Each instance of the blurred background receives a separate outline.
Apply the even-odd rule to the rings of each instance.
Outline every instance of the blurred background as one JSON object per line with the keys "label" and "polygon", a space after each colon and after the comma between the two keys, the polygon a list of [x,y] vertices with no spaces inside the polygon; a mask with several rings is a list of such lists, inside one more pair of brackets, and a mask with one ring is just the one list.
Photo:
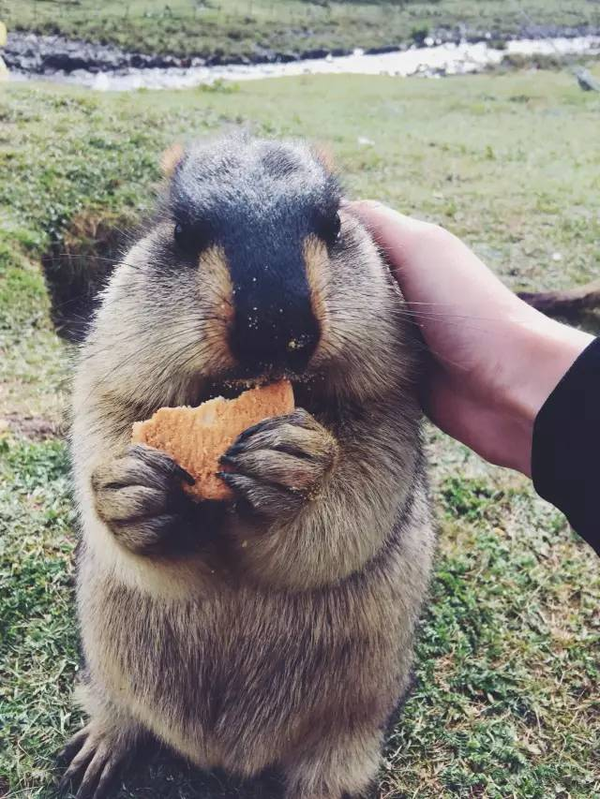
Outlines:
{"label": "blurred background", "polygon": [[[262,136],[302,136],[331,148],[348,195],[378,198],[407,213],[443,224],[465,239],[508,285],[548,311],[596,333],[600,328],[600,0],[435,0],[384,2],[273,0],[0,0],[0,240],[0,797],[53,797],[54,755],[81,719],[70,697],[79,658],[71,577],[76,524],[70,498],[66,436],[70,366],[96,298],[131,230],[151,208],[159,181],[160,154],[169,144],[241,127]],[[561,515],[537,498],[524,478],[485,465],[464,448],[429,428],[427,436],[440,537],[436,574],[421,631],[415,687],[388,745],[378,791],[379,797],[600,797],[600,561],[571,531]],[[158,752],[151,767],[133,771],[115,797],[184,797],[272,796],[272,785],[237,786],[220,775],[202,775]],[[480,331],[485,319],[461,320]]]}

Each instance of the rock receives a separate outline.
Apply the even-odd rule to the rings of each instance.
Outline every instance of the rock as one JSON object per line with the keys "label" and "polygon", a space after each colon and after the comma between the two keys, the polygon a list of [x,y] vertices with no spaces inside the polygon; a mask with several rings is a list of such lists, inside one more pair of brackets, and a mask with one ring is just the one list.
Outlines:
{"label": "rock", "polygon": [[12,69],[40,74],[46,72],[64,71],[69,73],[79,69],[84,69],[88,71],[123,68],[128,66],[129,55],[117,47],[85,42],[69,40],[60,36],[46,36],[16,32],[9,32],[4,55],[7,63]]}
{"label": "rock", "polygon": [[373,47],[368,49],[364,51],[366,55],[376,55],[385,54],[398,51],[402,49],[397,43],[393,45],[389,45]]}
{"label": "rock", "polygon": [[248,63],[247,57],[241,54],[236,54],[229,56],[225,61],[222,56],[219,64],[225,63],[235,65],[244,65]]}
{"label": "rock", "polygon": [[51,71],[62,71],[69,73],[76,70],[88,68],[89,63],[85,58],[71,55],[70,53],[62,52],[46,54],[42,59],[41,66],[42,72]]}
{"label": "rock", "polygon": [[141,54],[135,53],[130,56],[128,65],[134,68],[141,68],[147,65],[145,57]]}
{"label": "rock", "polygon": [[329,53],[329,51],[321,48],[311,49],[307,50],[302,53],[302,58],[307,60],[318,59],[322,59],[326,57]]}
{"label": "rock", "polygon": [[277,56],[276,52],[269,48],[259,45],[255,45],[250,57],[252,62],[257,64],[264,63],[273,63]]}
{"label": "rock", "polygon": [[219,66],[223,63],[221,55],[217,54],[213,54],[206,59],[206,66]]}
{"label": "rock", "polygon": [[588,70],[581,68],[575,71],[576,78],[581,89],[585,91],[593,91],[600,92],[600,83],[591,74]]}
{"label": "rock", "polygon": [[253,53],[251,58],[251,62],[255,64],[261,64],[274,63],[276,57],[274,53],[269,52],[267,53]]}
{"label": "rock", "polygon": [[277,54],[276,59],[276,63],[288,63],[293,62],[298,60],[298,56],[293,53],[284,53],[286,52]]}

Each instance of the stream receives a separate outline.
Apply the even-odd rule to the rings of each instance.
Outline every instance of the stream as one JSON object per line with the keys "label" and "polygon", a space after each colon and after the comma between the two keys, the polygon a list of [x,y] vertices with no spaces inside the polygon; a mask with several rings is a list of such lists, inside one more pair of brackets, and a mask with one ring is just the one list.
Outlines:
{"label": "stream", "polygon": [[[152,66],[152,56],[129,55],[129,62],[135,64],[135,58],[148,59],[139,66],[110,66],[114,51],[106,47],[105,59],[91,69],[77,68],[77,61],[71,60],[68,70],[52,68],[52,63],[60,67],[60,60],[41,62],[42,67],[22,68],[28,61],[6,58],[11,68],[10,79],[17,81],[34,79],[81,85],[97,91],[127,91],[141,89],[182,89],[218,81],[239,81],[314,74],[347,74],[438,77],[477,73],[500,64],[505,56],[580,56],[600,54],[600,34],[537,39],[529,38],[509,40],[501,50],[492,41],[470,42],[445,42],[426,38],[424,45],[377,53],[366,53],[359,48],[349,55],[327,55],[323,57],[288,60],[284,62],[221,64],[210,64],[199,58],[191,58],[186,66]],[[14,34],[12,46],[14,51],[16,45],[29,55],[30,62],[35,64],[36,46],[51,48],[50,37]],[[10,37],[6,55],[10,56]]]}

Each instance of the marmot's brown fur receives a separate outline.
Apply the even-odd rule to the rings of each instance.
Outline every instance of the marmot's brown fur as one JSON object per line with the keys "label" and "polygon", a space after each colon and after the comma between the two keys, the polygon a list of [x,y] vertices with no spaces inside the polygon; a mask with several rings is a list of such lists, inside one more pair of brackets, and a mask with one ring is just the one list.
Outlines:
{"label": "marmot's brown fur", "polygon": [[[67,748],[72,761],[64,780],[79,785],[80,796],[102,796],[123,755],[149,732],[203,768],[219,767],[247,777],[272,766],[282,770],[288,799],[332,799],[362,795],[376,776],[386,723],[408,686],[414,632],[430,573],[433,538],[419,434],[420,412],[416,396],[418,347],[399,293],[378,251],[358,221],[342,209],[337,182],[321,159],[303,145],[231,138],[179,154],[157,220],[114,271],[81,354],[75,382],[72,455],[83,534],[77,564],[77,598],[86,665],[78,692],[90,721]],[[270,419],[243,433],[227,454],[225,478],[236,501],[194,504],[181,489],[186,475],[163,452],[129,444],[132,424],[166,405],[196,404],[230,387],[285,376],[292,380],[298,409],[292,415]]]}

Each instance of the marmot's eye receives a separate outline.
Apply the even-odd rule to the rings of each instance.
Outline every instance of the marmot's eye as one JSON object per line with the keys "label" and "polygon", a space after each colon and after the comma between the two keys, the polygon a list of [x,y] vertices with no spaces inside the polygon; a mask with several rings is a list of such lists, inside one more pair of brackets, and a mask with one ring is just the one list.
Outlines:
{"label": "marmot's eye", "polygon": [[197,255],[203,249],[214,239],[214,232],[208,222],[196,220],[190,223],[183,222],[176,222],[173,229],[173,235],[177,246],[187,256]]}
{"label": "marmot's eye", "polygon": [[195,239],[193,227],[180,223],[176,223],[174,229],[174,238],[179,249],[187,253],[194,250],[195,244]]}
{"label": "marmot's eye", "polygon": [[332,235],[333,241],[337,241],[340,235],[341,229],[341,219],[339,213],[336,213],[332,225],[331,233]]}
{"label": "marmot's eye", "polygon": [[321,228],[321,235],[329,246],[331,246],[337,242],[340,236],[341,228],[341,221],[339,213],[337,213],[332,217],[323,221]]}
{"label": "marmot's eye", "polygon": [[181,223],[177,223],[174,228],[174,236],[175,240],[180,246],[183,244],[184,234],[184,228]]}

